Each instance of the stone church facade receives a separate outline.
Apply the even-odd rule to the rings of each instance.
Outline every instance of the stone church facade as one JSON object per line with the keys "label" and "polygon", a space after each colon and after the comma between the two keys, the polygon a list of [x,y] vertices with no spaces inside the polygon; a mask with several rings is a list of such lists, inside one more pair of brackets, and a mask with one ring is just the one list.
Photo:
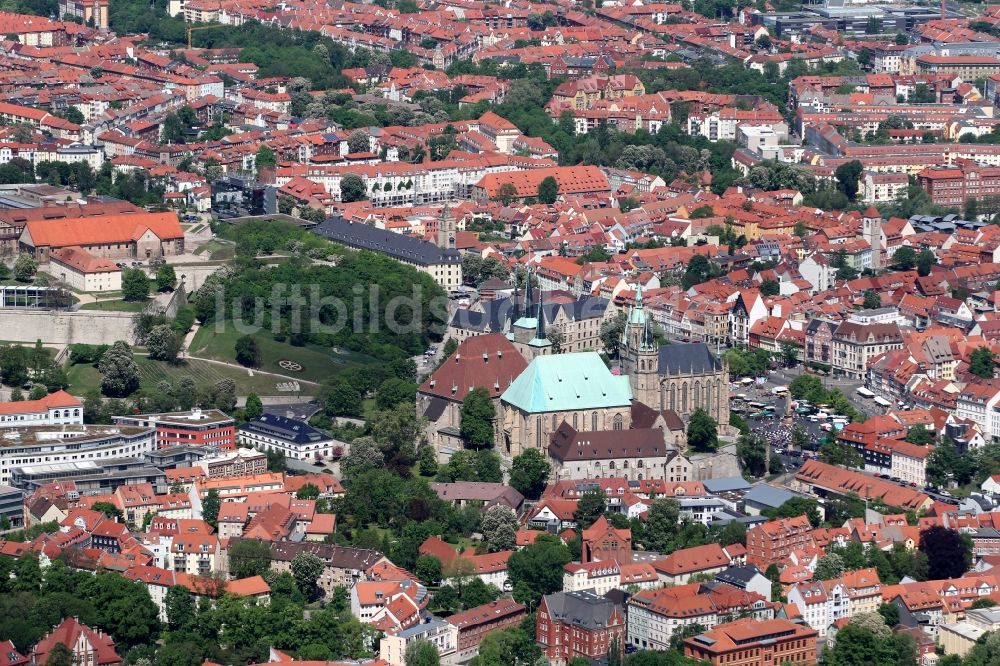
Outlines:
{"label": "stone church facade", "polygon": [[729,425],[729,375],[726,363],[715,356],[706,343],[688,343],[657,345],[650,332],[649,324],[639,292],[636,304],[629,313],[621,353],[622,372],[629,377],[634,399],[658,410],[672,409],[686,421],[695,410],[702,408],[721,426]]}

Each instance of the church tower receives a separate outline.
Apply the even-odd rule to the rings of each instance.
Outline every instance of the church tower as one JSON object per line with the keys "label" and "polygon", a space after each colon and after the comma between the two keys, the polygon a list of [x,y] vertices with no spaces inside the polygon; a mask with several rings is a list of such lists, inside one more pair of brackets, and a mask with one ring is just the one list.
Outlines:
{"label": "church tower", "polygon": [[641,286],[637,286],[635,304],[629,310],[619,353],[622,373],[628,375],[634,399],[654,408],[659,408],[660,401],[659,396],[658,346],[652,332],[648,315],[644,310]]}
{"label": "church tower", "polygon": [[443,250],[456,248],[456,222],[452,214],[448,205],[444,205],[438,227],[437,242],[438,247]]}
{"label": "church tower", "polygon": [[882,244],[881,215],[877,209],[871,206],[864,212],[862,224],[862,233],[863,237],[869,244],[871,248],[871,266],[873,271],[879,271],[882,267],[882,257],[883,249]]}

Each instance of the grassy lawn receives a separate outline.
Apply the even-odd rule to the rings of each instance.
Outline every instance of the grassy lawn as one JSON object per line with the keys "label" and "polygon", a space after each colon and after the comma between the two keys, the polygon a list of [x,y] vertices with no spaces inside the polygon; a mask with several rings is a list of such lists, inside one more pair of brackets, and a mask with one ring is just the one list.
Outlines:
{"label": "grassy lawn", "polygon": [[151,300],[141,301],[126,301],[118,299],[107,299],[84,304],[80,306],[80,310],[124,311],[122,312],[141,312],[150,304]]}
{"label": "grassy lawn", "polygon": [[[294,395],[278,391],[276,385],[280,380],[271,376],[254,373],[252,377],[248,371],[222,366],[199,360],[190,360],[184,363],[175,365],[153,360],[137,355],[135,359],[139,367],[141,380],[141,388],[148,391],[154,390],[160,381],[175,383],[183,377],[191,377],[197,385],[209,385],[226,378],[232,379],[236,383],[238,396],[253,393],[260,395]],[[70,384],[70,391],[79,396],[91,389],[100,387],[101,375],[94,367],[88,364],[67,366],[67,374]],[[300,384],[300,395],[312,395],[316,387]]]}
{"label": "grassy lawn", "polygon": [[[362,354],[347,352],[335,354],[329,349],[313,345],[298,347],[285,343],[275,341],[267,331],[254,334],[261,352],[262,360],[261,370],[278,373],[311,381],[320,382],[351,367],[372,363],[374,360]],[[222,331],[217,331],[214,323],[201,327],[195,335],[189,350],[190,355],[230,362],[234,362],[236,340],[243,335],[227,322]],[[297,372],[288,370],[278,364],[282,359],[301,364],[302,370]]]}
{"label": "grassy lawn", "polygon": [[194,254],[199,255],[207,254],[210,259],[217,260],[225,260],[232,259],[235,255],[235,244],[217,239],[212,239],[194,250]]}

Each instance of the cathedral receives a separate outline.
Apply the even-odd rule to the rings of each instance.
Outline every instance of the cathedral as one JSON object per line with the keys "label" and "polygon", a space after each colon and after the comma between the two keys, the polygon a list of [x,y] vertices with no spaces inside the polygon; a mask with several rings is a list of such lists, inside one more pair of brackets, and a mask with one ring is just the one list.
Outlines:
{"label": "cathedral", "polygon": [[656,409],[676,411],[686,421],[697,408],[703,408],[721,427],[729,424],[729,373],[725,362],[716,357],[705,343],[689,343],[658,345],[652,334],[650,322],[643,306],[641,288],[637,291],[635,304],[628,313],[620,354],[622,374],[628,375],[634,399]]}

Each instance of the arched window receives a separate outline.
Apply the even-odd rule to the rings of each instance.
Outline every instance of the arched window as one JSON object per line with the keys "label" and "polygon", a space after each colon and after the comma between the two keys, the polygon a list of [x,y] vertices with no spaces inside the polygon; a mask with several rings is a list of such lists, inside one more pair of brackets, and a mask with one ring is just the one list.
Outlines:
{"label": "arched window", "polygon": [[628,460],[624,460],[623,463],[623,469],[627,469],[629,468],[629,464]]}
{"label": "arched window", "polygon": [[669,399],[669,406],[671,410],[676,410],[677,406],[676,399],[676,387],[672,382],[669,389],[670,396]]}
{"label": "arched window", "polygon": [[696,409],[702,406],[701,383],[700,381],[695,381],[693,385],[693,407]]}
{"label": "arched window", "polygon": [[542,417],[538,416],[536,419],[536,448],[541,449],[542,447],[542,432],[543,428]]}
{"label": "arched window", "polygon": [[609,469],[614,470],[616,467],[615,463],[616,462],[612,461],[608,463]]}
{"label": "arched window", "polygon": [[578,429],[578,413],[574,412],[573,417],[573,422],[572,424],[574,429]]}
{"label": "arched window", "polygon": [[689,412],[688,408],[689,400],[689,388],[687,382],[683,382],[681,386],[681,410],[682,414],[688,414]]}
{"label": "arched window", "polygon": [[623,419],[621,414],[617,414],[614,418],[613,423],[613,430],[619,431],[623,429]]}
{"label": "arched window", "polygon": [[639,468],[643,468],[644,466],[643,460],[641,459],[640,458],[637,462],[637,467]]}
{"label": "arched window", "polygon": [[591,417],[591,431],[598,431],[598,416],[596,411],[593,411]]}

